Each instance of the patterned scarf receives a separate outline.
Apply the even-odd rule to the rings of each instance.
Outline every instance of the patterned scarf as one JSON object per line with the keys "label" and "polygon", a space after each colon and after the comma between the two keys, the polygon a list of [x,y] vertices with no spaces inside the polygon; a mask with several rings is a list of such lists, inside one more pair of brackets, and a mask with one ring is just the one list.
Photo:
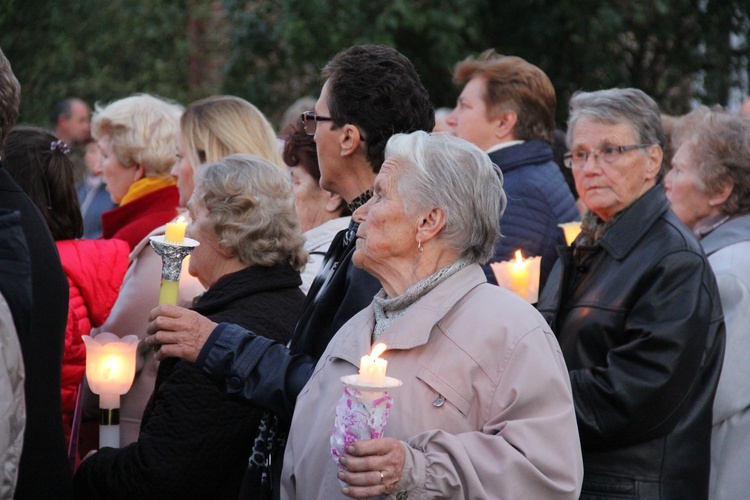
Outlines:
{"label": "patterned scarf", "polygon": [[372,197],[373,193],[372,189],[366,191],[353,200],[349,203],[347,205],[349,209],[352,213],[357,209],[363,205]]}
{"label": "patterned scarf", "polygon": [[395,320],[403,315],[409,307],[455,273],[472,263],[473,259],[461,258],[452,264],[441,269],[410,287],[403,294],[392,298],[388,297],[384,289],[380,290],[374,298],[375,326],[372,339],[374,343],[390,325]]}

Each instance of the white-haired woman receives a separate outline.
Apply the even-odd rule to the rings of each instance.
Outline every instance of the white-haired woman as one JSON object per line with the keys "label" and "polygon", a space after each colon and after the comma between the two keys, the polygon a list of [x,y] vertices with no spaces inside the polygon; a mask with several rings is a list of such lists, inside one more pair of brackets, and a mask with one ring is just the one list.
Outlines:
{"label": "white-haired woman", "polygon": [[[202,242],[191,255],[189,270],[208,290],[196,300],[193,309],[217,322],[229,322],[247,327],[278,342],[285,343],[289,340],[304,299],[299,272],[307,258],[297,220],[288,175],[276,165],[256,156],[233,155],[196,171],[195,188],[188,205],[192,220],[187,230],[189,236]],[[246,403],[234,400],[190,362],[170,357],[161,363],[154,392],[145,412],[138,441],[119,449],[106,448],[85,459],[75,477],[75,498],[237,498],[256,434],[261,411]]]}
{"label": "white-haired woman", "polygon": [[147,94],[140,94],[115,101],[104,107],[97,105],[92,121],[92,134],[96,138],[101,152],[100,169],[112,201],[120,205],[102,214],[102,237],[107,238],[117,238],[127,241],[132,250],[150,231],[172,219],[176,214],[178,203],[178,192],[170,172],[174,159],[174,146],[176,142],[182,108]]}
{"label": "white-haired woman", "polygon": [[[583,472],[572,398],[565,364],[551,329],[531,305],[506,290],[487,284],[480,264],[491,256],[499,231],[497,221],[505,200],[498,173],[485,153],[467,142],[449,135],[418,132],[389,139],[384,163],[376,179],[373,198],[352,215],[360,222],[353,262],[379,279],[383,287],[370,306],[352,318],[333,338],[297,400],[285,455],[281,497],[337,498],[343,495],[359,498],[388,494],[418,498],[577,498]],[[337,464],[331,459],[329,440],[337,402],[342,393],[341,376],[356,374],[361,356],[370,352],[373,342],[385,342],[389,376],[403,380],[403,386],[393,391],[394,401],[383,438],[354,442]]]}
{"label": "white-haired woman", "polygon": [[713,408],[713,426],[711,442],[711,469],[709,498],[713,500],[743,498],[750,489],[750,383],[750,366],[747,362],[750,351],[750,199],[750,119],[729,113],[701,108],[686,116],[690,129],[684,133],[685,139],[673,157],[672,168],[665,177],[664,187],[673,211],[698,237],[716,277],[726,324],[726,350]]}

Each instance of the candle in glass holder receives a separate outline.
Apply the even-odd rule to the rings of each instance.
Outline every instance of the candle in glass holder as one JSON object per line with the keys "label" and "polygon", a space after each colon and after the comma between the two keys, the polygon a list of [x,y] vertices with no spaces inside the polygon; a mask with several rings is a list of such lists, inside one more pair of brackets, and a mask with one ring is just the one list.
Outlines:
{"label": "candle in glass holder", "polygon": [[538,298],[541,257],[533,257],[524,259],[519,248],[515,253],[515,260],[492,263],[490,264],[499,285],[504,288],[511,290],[531,303],[537,302]]}
{"label": "candle in glass holder", "polygon": [[570,246],[576,238],[581,231],[581,222],[577,221],[568,222],[559,224],[557,225],[562,228],[564,232],[565,238],[568,246]]}
{"label": "candle in glass holder", "polygon": [[184,241],[186,229],[187,224],[184,217],[180,216],[173,222],[166,224],[165,235],[164,239],[166,243],[171,243],[182,244]]}
{"label": "candle in glass holder", "polygon": [[386,346],[383,342],[374,345],[370,354],[361,357],[360,370],[360,382],[364,384],[376,386],[384,386],[386,377],[387,361],[379,357],[386,349]]}

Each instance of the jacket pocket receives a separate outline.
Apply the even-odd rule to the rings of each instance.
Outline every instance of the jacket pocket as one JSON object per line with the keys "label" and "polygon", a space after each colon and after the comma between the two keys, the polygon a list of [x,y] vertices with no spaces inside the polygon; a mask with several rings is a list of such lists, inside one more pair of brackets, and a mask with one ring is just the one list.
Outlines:
{"label": "jacket pocket", "polygon": [[580,499],[585,500],[614,499],[633,499],[638,498],[636,481],[632,478],[608,475],[586,474],[583,482]]}
{"label": "jacket pocket", "polygon": [[424,366],[421,366],[418,371],[416,377],[427,385],[436,393],[433,401],[433,405],[440,407],[445,402],[449,403],[457,409],[464,417],[468,417],[471,407],[471,400],[462,394],[459,389]]}

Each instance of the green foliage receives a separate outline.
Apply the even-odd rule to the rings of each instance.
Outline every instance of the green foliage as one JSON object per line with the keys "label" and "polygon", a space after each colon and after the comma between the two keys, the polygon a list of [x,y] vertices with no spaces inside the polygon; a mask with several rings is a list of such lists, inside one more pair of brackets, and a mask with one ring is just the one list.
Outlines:
{"label": "green foliage", "polygon": [[0,19],[0,44],[9,59],[22,86],[21,122],[49,126],[48,115],[55,102],[69,96],[77,96],[91,103],[106,102],[138,92],[145,92],[181,101],[187,100],[187,41],[185,36],[186,10],[184,1],[165,3],[158,0],[91,0],[84,2],[58,2],[50,0],[10,0],[12,7]]}
{"label": "green foliage", "polygon": [[[0,45],[7,54],[23,86],[22,121],[43,124],[54,101],[73,94],[90,102],[111,100],[136,92],[149,92],[185,103],[210,93],[222,92],[238,95],[251,101],[276,121],[288,105],[303,95],[318,95],[320,70],[335,53],[356,43],[380,43],[394,46],[414,62],[436,106],[452,106],[458,91],[451,82],[451,69],[458,61],[492,47],[500,53],[518,55],[541,67],[550,77],[558,93],[558,123],[564,124],[568,97],[577,90],[635,86],[652,95],[667,113],[685,113],[694,102],[727,104],[730,86],[747,85],[748,42],[749,12],[746,0],[517,0],[508,3],[494,0],[179,0],[166,2],[155,0],[0,0]],[[210,47],[201,29],[225,41]],[[226,15],[218,24],[210,20],[217,10]],[[207,61],[219,61],[214,67],[206,67]],[[731,33],[741,34],[730,41]]]}

